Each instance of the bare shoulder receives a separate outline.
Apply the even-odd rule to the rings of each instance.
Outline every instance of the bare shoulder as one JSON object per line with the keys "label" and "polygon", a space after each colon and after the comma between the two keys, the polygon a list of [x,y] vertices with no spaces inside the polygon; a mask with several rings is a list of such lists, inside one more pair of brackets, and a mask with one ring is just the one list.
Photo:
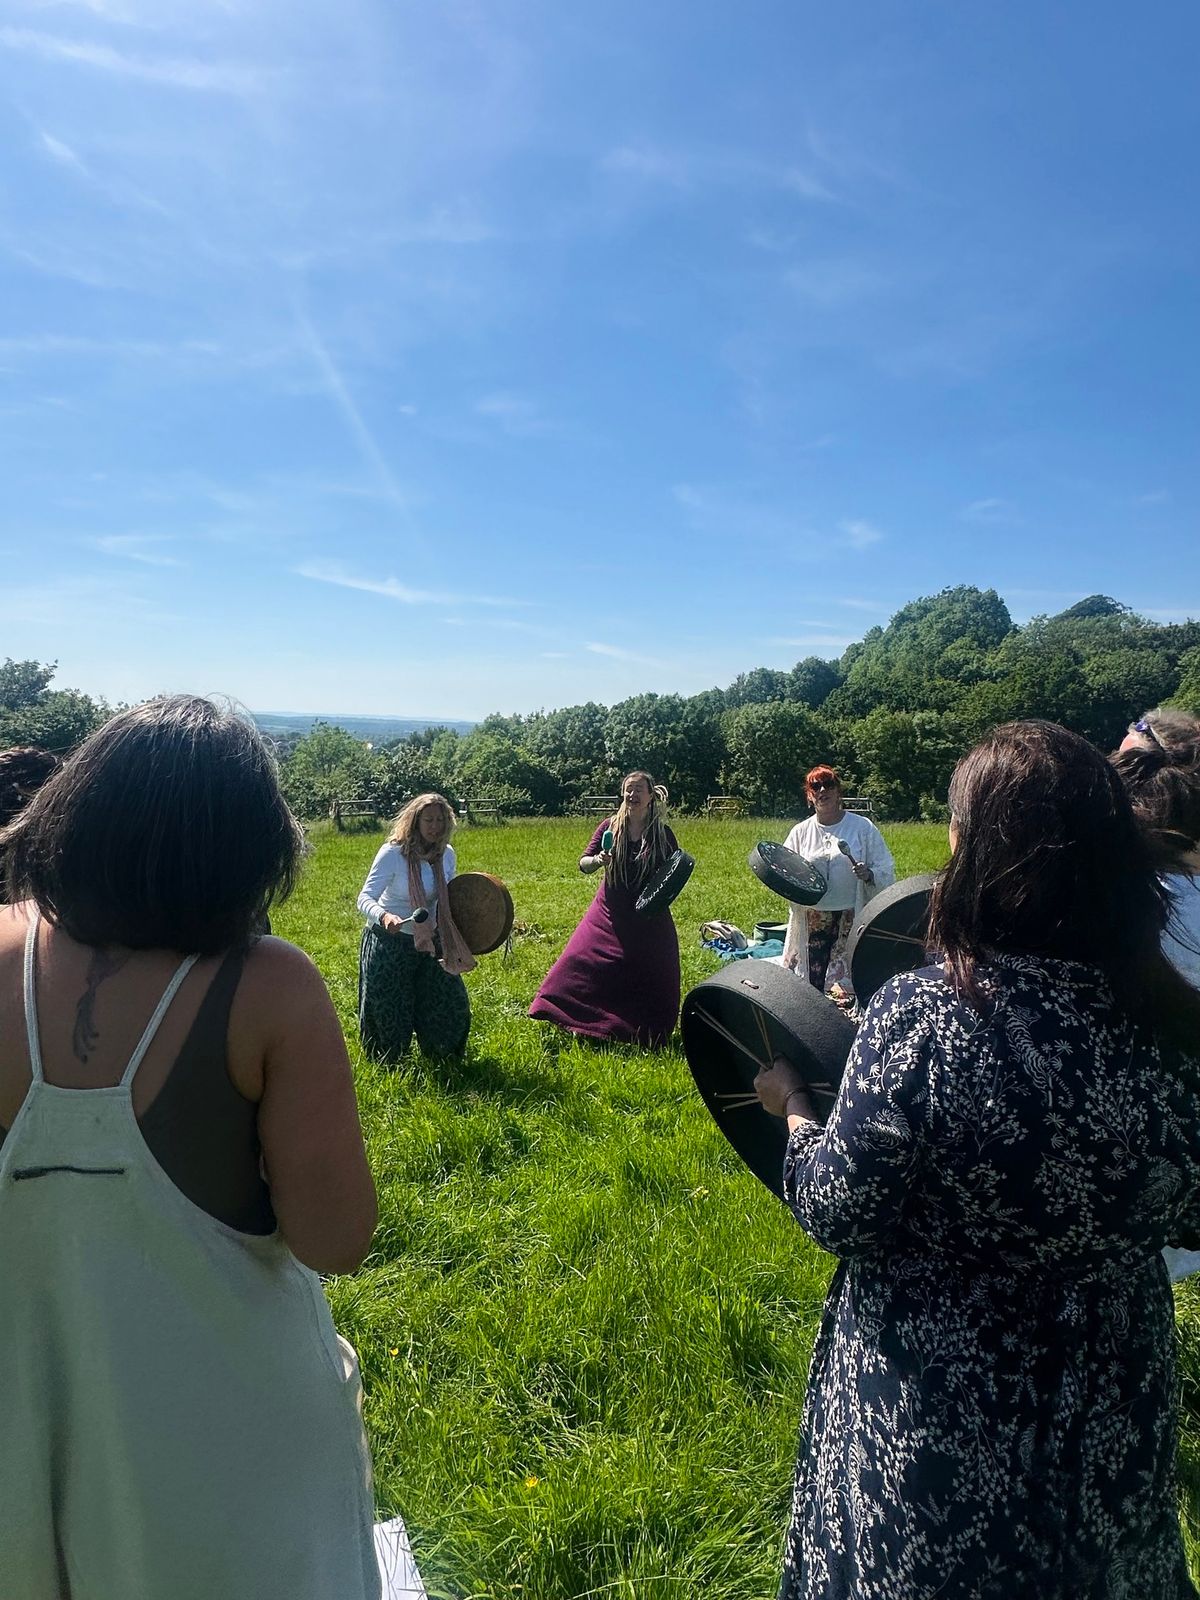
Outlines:
{"label": "bare shoulder", "polygon": [[33,909],[33,902],[23,902],[15,904],[0,904],[0,951],[12,945],[23,945],[27,933],[29,918]]}
{"label": "bare shoulder", "polygon": [[32,901],[13,905],[0,904],[0,964],[7,968],[10,964],[19,965],[23,962],[24,950],[30,919],[34,909]]}
{"label": "bare shoulder", "polygon": [[277,936],[267,935],[257,939],[248,951],[244,966],[242,987],[255,997],[256,1003],[272,998],[276,1004],[286,1006],[307,995],[327,995],[327,986],[321,973],[310,957],[299,947]]}

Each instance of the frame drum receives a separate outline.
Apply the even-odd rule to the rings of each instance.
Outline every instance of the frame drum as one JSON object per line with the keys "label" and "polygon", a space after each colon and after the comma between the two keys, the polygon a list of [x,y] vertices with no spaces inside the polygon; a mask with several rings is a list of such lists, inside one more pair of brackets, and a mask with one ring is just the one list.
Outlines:
{"label": "frame drum", "polygon": [[828,886],[825,877],[800,855],[773,841],[764,841],[756,845],[749,854],[748,863],[755,875],[771,890],[788,901],[802,905],[814,905],[824,897]]}
{"label": "frame drum", "polygon": [[683,1002],[681,1024],[684,1052],[699,1092],[721,1131],[754,1175],[781,1200],[783,1164],[788,1138],[786,1120],[767,1114],[754,1096],[753,1081],[760,1067],[769,1067],[776,1054],[785,1056],[804,1079],[819,1117],[829,1116],[856,1030],[839,1008],[804,980],[769,962],[736,962],[691,989]]}
{"label": "frame drum", "polygon": [[511,895],[505,884],[496,876],[480,872],[467,872],[453,877],[447,886],[451,912],[455,924],[472,954],[478,955],[491,952],[504,943],[511,932],[514,919],[514,908]]}
{"label": "frame drum", "polygon": [[938,874],[926,873],[904,879],[882,891],[868,902],[849,939],[846,952],[846,963],[854,993],[860,1005],[864,1005],[887,980],[903,972],[929,965],[926,943],[930,895]]}
{"label": "frame drum", "polygon": [[690,878],[695,866],[695,859],[682,849],[677,849],[651,877],[635,902],[635,912],[640,915],[652,915],[665,911],[679,894]]}

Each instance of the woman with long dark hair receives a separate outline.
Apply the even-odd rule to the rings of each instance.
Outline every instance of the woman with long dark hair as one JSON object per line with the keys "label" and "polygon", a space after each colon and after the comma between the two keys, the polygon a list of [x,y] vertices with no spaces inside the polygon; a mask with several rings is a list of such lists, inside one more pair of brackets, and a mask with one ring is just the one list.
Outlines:
{"label": "woman with long dark hair", "polygon": [[785,1195],[808,1235],[840,1257],[813,1356],[781,1594],[788,1600],[926,1600],[956,1594],[1015,1600],[1175,1600],[1192,1595],[1175,1504],[1176,1377],[1173,1305],[1161,1246],[1200,1218],[1200,1000],[1160,951],[1167,899],[1115,771],[1088,742],[1055,725],[1030,721],[998,728],[959,763],[950,786],[952,859],[933,891],[930,937],[945,963],[891,980],[869,1002],[828,1125],[820,1127],[798,1077],[783,1060],[758,1079],[763,1104],[789,1121]]}
{"label": "woman with long dark hair", "polygon": [[[603,870],[604,878],[586,913],[540,987],[528,1014],[586,1037],[659,1046],[675,1028],[680,1002],[680,963],[677,931],[670,910],[647,916],[637,915],[634,904],[646,883],[679,847],[666,818],[667,794],[646,771],[634,771],[622,780],[620,808],[596,828],[578,864],[584,875]],[[611,832],[611,846],[603,844]]]}
{"label": "woman with long dark hair", "polygon": [[0,1538],[6,1594],[188,1600],[240,1595],[265,1600],[365,1600],[378,1595],[369,1469],[355,1355],[336,1335],[317,1273],[354,1271],[369,1248],[376,1212],[346,1048],[322,977],[301,950],[252,930],[296,877],[303,839],[280,793],[272,760],[252,724],[199,698],[178,695],[124,711],[91,736],[42,788],[5,834],[12,905],[0,912],[0,1268],[0,1417]]}

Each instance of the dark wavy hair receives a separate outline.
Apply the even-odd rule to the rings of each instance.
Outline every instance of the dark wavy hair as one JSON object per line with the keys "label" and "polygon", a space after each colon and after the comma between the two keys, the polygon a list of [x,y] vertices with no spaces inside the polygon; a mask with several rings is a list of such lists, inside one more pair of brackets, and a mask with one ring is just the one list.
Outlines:
{"label": "dark wavy hair", "polygon": [[239,714],[200,697],[177,695],[153,700],[114,716],[78,748],[0,837],[7,854],[8,893],[13,900],[32,900],[47,918],[81,943],[214,954],[247,942],[271,906],[292,891],[304,846],[303,835],[280,793],[274,759],[254,726]]}
{"label": "dark wavy hair", "polygon": [[21,813],[34,795],[60,765],[57,755],[38,747],[24,746],[0,750],[0,827],[4,826]]}
{"label": "dark wavy hair", "polygon": [[1130,798],[1136,816],[1145,831],[1160,871],[1181,871],[1182,858],[1200,846],[1200,719],[1168,707],[1146,713],[1129,730],[1137,738],[1110,758]]}
{"label": "dark wavy hair", "polygon": [[1025,721],[999,726],[963,757],[954,770],[948,794],[957,847],[931,898],[930,944],[944,954],[947,972],[960,994],[977,1008],[986,1005],[986,988],[978,972],[992,950],[1083,962],[1103,972],[1121,1006],[1161,1037],[1194,1056],[1200,1039],[1200,996],[1173,967],[1160,948],[1170,902],[1116,770],[1086,739],[1050,722]]}

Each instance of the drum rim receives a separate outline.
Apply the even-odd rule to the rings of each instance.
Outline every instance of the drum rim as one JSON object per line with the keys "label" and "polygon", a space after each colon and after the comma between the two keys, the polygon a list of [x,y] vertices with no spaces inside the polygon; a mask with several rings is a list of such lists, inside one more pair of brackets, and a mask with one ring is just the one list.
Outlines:
{"label": "drum rim", "polygon": [[[792,905],[812,906],[818,903],[828,891],[828,881],[825,875],[804,857],[784,844],[773,840],[759,840],[751,849],[748,859],[749,868],[764,886]],[[762,854],[765,845],[772,852],[783,852],[803,862],[821,888],[819,893],[812,899],[813,889],[805,891],[804,897],[799,899],[777,887],[777,882],[788,882],[785,873],[778,868],[772,860]]]}
{"label": "drum rim", "polygon": [[448,891],[453,891],[454,884],[474,879],[485,881],[500,891],[502,897],[500,901],[505,913],[503,919],[505,926],[497,939],[481,948],[471,948],[471,955],[482,955],[490,953],[500,947],[510,935],[515,917],[515,909],[511,892],[506,884],[497,875],[480,870],[474,870],[454,876],[447,885]]}
{"label": "drum rim", "polygon": [[[687,883],[696,865],[695,858],[682,848],[678,846],[657,870],[635,900],[634,910],[637,915],[646,915],[668,910]],[[686,865],[686,871],[676,891],[662,907],[645,904],[645,897],[655,888],[660,887],[660,881],[669,882],[672,871],[677,871]]]}
{"label": "drum rim", "polygon": [[[846,1048],[841,1070],[853,1044],[854,1027],[832,1002],[812,991],[811,996],[798,989],[785,988],[782,979],[789,985],[803,982],[775,967],[748,974],[741,964],[733,964],[702,980],[687,992],[680,1012],[685,1056],[696,1090],[718,1129],[749,1172],[782,1202],[783,1159],[788,1139],[786,1124],[759,1107],[721,1115],[711,1099],[721,1091],[711,1084],[721,1067],[728,1069],[727,1087],[741,1089],[750,1084],[750,1068],[743,1062],[744,1079],[734,1070],[732,1047],[715,1037],[715,1053],[698,1054],[696,1048],[697,1030],[704,1027],[703,1019],[696,1016],[707,994],[714,993],[760,1011],[773,1022],[777,1033],[793,1038],[808,1059],[820,1060],[777,1012],[785,996],[829,1020],[839,1018]],[[761,1172],[748,1159],[745,1150],[758,1150]],[[827,1111],[833,1100],[825,1093],[818,1094]],[[769,990],[760,996],[741,992],[749,988]],[[710,1081],[710,1093],[702,1086],[701,1077]],[[749,1135],[739,1141],[734,1132],[744,1131]],[[721,1065],[716,1071],[709,1065],[714,1060]],[[799,1070],[804,1073],[805,1063],[797,1062]],[[766,971],[780,975],[768,979]]]}
{"label": "drum rim", "polygon": [[871,998],[886,981],[902,972],[918,970],[925,962],[915,962],[910,966],[901,966],[896,972],[890,973],[864,997],[855,981],[855,962],[860,950],[869,946],[876,921],[880,915],[919,893],[925,894],[927,911],[930,896],[940,872],[925,872],[911,875],[888,886],[868,902],[853,927],[846,949],[846,967],[861,1004]]}

